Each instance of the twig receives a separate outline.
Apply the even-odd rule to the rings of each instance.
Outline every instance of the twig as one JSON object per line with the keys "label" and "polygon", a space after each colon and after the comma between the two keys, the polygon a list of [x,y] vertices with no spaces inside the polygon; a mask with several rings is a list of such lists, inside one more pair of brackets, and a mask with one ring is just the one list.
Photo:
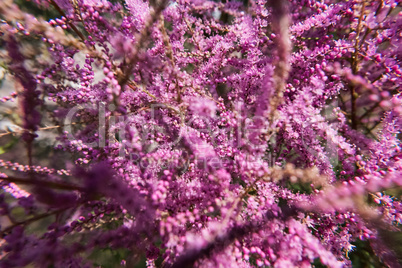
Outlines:
{"label": "twig", "polygon": [[[50,126],[46,127],[38,128],[38,131],[48,130],[55,129],[70,125],[74,125],[87,123],[89,122],[72,122],[74,123],[63,125]],[[9,131],[4,133],[0,133],[0,138],[11,134],[21,134],[25,132],[26,130],[24,129],[22,129],[18,131]]]}
{"label": "twig", "polygon": [[128,81],[132,71],[138,59],[139,53],[139,51],[141,47],[150,35],[151,28],[156,21],[157,21],[165,7],[169,1],[167,0],[162,0],[160,4],[156,7],[154,12],[151,16],[141,33],[136,42],[136,44],[134,50],[134,55],[132,55],[130,59],[125,64],[126,68],[124,69],[123,70],[123,75],[120,77],[118,82],[122,89],[123,89],[125,85]]}
{"label": "twig", "polygon": [[20,225],[24,225],[29,224],[36,221],[53,215],[58,214],[68,209],[73,208],[71,207],[66,207],[53,211],[47,213],[41,214],[27,220],[20,222],[18,222],[8,227],[2,231],[0,236],[3,237],[14,228]]}
{"label": "twig", "polygon": [[46,181],[34,179],[35,180],[29,179],[21,178],[10,176],[7,177],[0,177],[0,180],[6,181],[12,183],[20,184],[33,185],[38,185],[42,187],[46,187],[54,189],[65,190],[77,190],[82,192],[86,190],[82,187],[76,185],[59,182]]}
{"label": "twig", "polygon": [[369,109],[365,111],[365,113],[359,117],[359,121],[360,121],[365,117],[371,112],[378,107],[379,107],[380,102],[377,102],[376,104]]}
{"label": "twig", "polygon": [[[86,39],[84,35],[78,30],[74,24],[73,24],[68,20],[67,19],[67,23],[76,34],[80,37],[81,41],[85,42]],[[66,17],[66,15],[65,13],[58,5],[54,0],[50,0],[51,3],[60,14],[64,17]]]}
{"label": "twig", "polygon": [[271,0],[267,2],[267,5],[271,6],[273,13],[273,19],[274,27],[278,36],[275,40],[277,45],[278,59],[275,64],[274,77],[275,87],[275,91],[272,96],[270,100],[270,110],[269,119],[271,126],[276,118],[277,109],[283,101],[283,96],[287,81],[289,73],[290,67],[289,63],[291,48],[291,44],[290,40],[289,33],[290,18],[288,12],[288,7],[286,1]]}
{"label": "twig", "polygon": [[[197,260],[210,256],[213,253],[218,253],[224,250],[232,243],[237,239],[240,239],[250,234],[258,231],[264,228],[264,227],[270,220],[279,218],[270,211],[266,213],[263,219],[259,220],[239,226],[235,226],[230,229],[226,234],[222,235],[217,235],[213,241],[208,244],[204,247],[198,250],[191,250],[178,257],[178,260],[171,265],[164,265],[164,267],[175,268],[182,268],[193,267]],[[278,217],[285,221],[289,218],[295,216],[297,212],[296,208],[285,205],[281,207],[281,215]]]}
{"label": "twig", "polygon": [[[361,30],[361,26],[363,19],[365,8],[366,3],[363,1],[361,9],[357,27],[356,30],[356,36],[355,40],[354,51],[352,55],[352,71],[354,75],[356,75],[358,71],[358,61],[359,41],[359,37]],[[356,92],[356,88],[355,84],[350,86],[351,104],[351,118],[352,128],[355,129],[357,128],[357,120],[356,116],[357,110],[357,98],[358,96]]]}
{"label": "twig", "polygon": [[171,64],[172,70],[176,85],[177,97],[177,102],[180,103],[181,101],[181,90],[179,86],[178,80],[178,76],[176,70],[172,47],[171,44],[170,39],[166,31],[164,24],[164,19],[162,15],[161,15],[159,28],[162,34],[164,44],[166,48],[166,52],[165,53],[166,55],[169,59]]}

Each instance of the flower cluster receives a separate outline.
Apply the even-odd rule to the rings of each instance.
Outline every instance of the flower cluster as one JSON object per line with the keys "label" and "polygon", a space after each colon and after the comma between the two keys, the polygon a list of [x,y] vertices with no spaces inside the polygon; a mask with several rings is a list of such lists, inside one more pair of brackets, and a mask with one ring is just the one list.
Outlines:
{"label": "flower cluster", "polygon": [[22,5],[20,1],[4,0],[0,6],[0,70],[5,83],[15,82],[15,91],[1,96],[1,116],[15,125],[0,133],[0,187],[0,267],[163,267],[345,267],[402,266],[402,252],[398,242],[402,220],[402,150],[400,130],[402,126],[402,6],[397,0],[321,0],[250,0],[246,1],[162,0],[36,0]]}

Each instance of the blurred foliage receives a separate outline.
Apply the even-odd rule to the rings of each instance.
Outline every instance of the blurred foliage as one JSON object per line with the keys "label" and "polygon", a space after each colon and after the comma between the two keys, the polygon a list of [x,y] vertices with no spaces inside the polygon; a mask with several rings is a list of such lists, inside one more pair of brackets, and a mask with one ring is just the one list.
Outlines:
{"label": "blurred foliage", "polygon": [[60,17],[60,14],[55,9],[50,7],[48,8],[42,8],[38,5],[28,0],[17,0],[13,1],[20,7],[20,9],[28,13],[33,14],[33,15],[42,17],[46,20],[54,19],[55,18]]}
{"label": "blurred foliage", "polygon": [[[100,248],[93,250],[90,256],[89,257],[90,260],[92,260],[95,267],[103,267],[107,268],[118,267],[125,267],[125,265],[122,265],[122,261],[125,260],[130,257],[131,253],[128,249],[117,249],[103,248],[99,249]],[[145,264],[145,260],[143,257],[143,262],[138,265],[132,268],[134,268],[146,267]]]}
{"label": "blurred foliage", "polygon": [[15,137],[11,137],[11,140],[9,142],[2,146],[0,146],[0,155],[5,153],[12,149],[17,143],[18,145],[19,138]]}
{"label": "blurred foliage", "polygon": [[350,259],[352,262],[352,267],[361,268],[374,268],[385,267],[378,258],[373,251],[373,250],[370,245],[369,241],[366,241],[358,240],[353,243],[352,243],[355,247],[353,251],[352,251],[348,254]]}

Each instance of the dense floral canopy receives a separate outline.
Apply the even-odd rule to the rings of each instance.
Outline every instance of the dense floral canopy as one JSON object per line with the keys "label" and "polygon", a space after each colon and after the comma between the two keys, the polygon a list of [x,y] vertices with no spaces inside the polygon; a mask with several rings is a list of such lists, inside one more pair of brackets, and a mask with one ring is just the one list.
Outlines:
{"label": "dense floral canopy", "polygon": [[3,0],[0,6],[0,54],[2,119],[13,125],[0,133],[0,233],[0,267],[143,267],[362,267],[401,267],[402,179],[401,129],[402,125],[402,5],[396,0],[283,0],[215,1],[193,0],[129,0],[123,1],[91,0],[45,0],[23,1]]}

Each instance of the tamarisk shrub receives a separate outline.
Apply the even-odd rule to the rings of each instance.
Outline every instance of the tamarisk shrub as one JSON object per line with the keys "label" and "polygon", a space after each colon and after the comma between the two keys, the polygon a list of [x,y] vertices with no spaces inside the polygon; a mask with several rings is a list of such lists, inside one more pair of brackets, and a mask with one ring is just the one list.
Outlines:
{"label": "tamarisk shrub", "polygon": [[14,127],[2,131],[1,138],[1,267],[190,267],[401,267],[400,226],[402,219],[401,188],[402,184],[401,123],[402,4],[393,0],[251,1],[151,0],[37,0],[30,2],[3,0],[0,6],[1,64],[2,80],[14,83],[16,92],[2,93],[2,118],[14,123]]}

